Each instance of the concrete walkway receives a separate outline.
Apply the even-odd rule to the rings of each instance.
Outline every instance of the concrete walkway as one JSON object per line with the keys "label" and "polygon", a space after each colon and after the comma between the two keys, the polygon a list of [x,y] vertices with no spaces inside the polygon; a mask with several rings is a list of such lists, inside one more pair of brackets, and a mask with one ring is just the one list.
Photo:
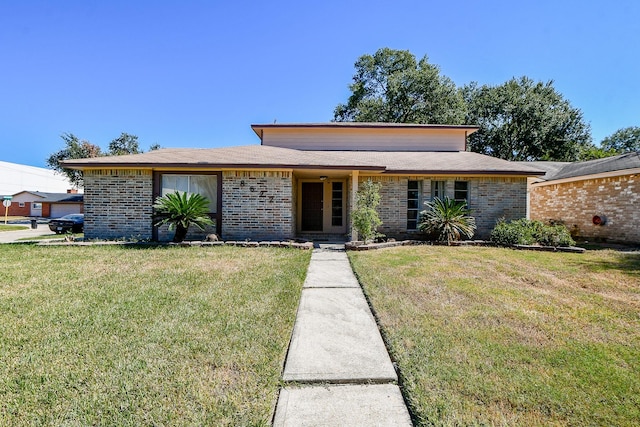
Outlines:
{"label": "concrete walkway", "polygon": [[411,426],[411,420],[397,383],[397,376],[364,295],[352,271],[345,252],[314,250],[305,281],[296,320],[282,378],[287,384],[280,393],[274,418],[274,426]]}
{"label": "concrete walkway", "polygon": [[[0,243],[10,243],[18,241],[18,239],[27,238],[34,238],[42,235],[49,234],[55,234],[50,231],[47,224],[37,224],[37,229],[31,229],[29,224],[24,224],[22,223],[18,224],[12,223],[9,225],[19,225],[24,226],[29,228],[23,230],[13,231],[8,231],[0,232]],[[4,224],[4,220],[0,223]]]}

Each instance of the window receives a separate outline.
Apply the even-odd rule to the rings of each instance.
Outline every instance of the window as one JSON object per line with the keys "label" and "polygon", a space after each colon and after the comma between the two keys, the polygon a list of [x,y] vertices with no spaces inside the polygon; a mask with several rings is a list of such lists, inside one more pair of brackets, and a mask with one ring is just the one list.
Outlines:
{"label": "window", "polygon": [[332,226],[343,226],[343,182],[332,182],[332,217],[331,221]]}
{"label": "window", "polygon": [[435,198],[443,199],[445,195],[445,181],[431,181],[431,197],[432,201]]}
{"label": "window", "polygon": [[210,213],[216,213],[217,209],[217,175],[190,175],[168,174],[161,175],[161,196],[177,191],[189,193],[197,193],[207,198],[209,202],[209,209]]}
{"label": "window", "polygon": [[42,203],[38,202],[32,202],[32,206],[31,204],[32,209],[42,209]]}
{"label": "window", "polygon": [[18,204],[20,208],[24,208],[25,206],[25,202],[19,202]]}
{"label": "window", "polygon": [[457,201],[464,201],[468,203],[468,198],[469,186],[467,181],[455,181],[454,188],[454,199]]}
{"label": "window", "polygon": [[420,181],[408,181],[407,196],[407,230],[416,230],[417,228],[418,222],[420,190]]}

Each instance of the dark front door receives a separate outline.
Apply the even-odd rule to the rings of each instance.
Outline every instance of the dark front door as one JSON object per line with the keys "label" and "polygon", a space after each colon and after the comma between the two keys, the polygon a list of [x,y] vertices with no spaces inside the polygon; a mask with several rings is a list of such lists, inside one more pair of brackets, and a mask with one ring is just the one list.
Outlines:
{"label": "dark front door", "polygon": [[302,208],[301,217],[301,231],[323,231],[323,183],[302,182],[302,197],[301,204]]}

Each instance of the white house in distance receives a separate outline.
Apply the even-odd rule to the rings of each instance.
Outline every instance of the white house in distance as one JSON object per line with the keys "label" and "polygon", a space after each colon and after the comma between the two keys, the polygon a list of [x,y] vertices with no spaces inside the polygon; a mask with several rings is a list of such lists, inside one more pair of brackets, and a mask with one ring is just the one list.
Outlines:
{"label": "white house in distance", "polygon": [[65,193],[73,187],[66,177],[58,174],[49,169],[19,164],[0,161],[0,196],[4,196],[13,195],[22,191],[33,191],[51,193]]}

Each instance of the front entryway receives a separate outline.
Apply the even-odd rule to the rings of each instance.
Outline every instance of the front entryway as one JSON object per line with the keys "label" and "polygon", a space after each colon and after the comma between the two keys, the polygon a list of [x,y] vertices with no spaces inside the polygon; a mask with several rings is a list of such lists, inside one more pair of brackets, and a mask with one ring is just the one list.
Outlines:
{"label": "front entryway", "polygon": [[322,182],[302,182],[301,205],[302,215],[301,222],[301,227],[302,231],[323,231],[323,211],[324,199],[323,195],[324,191],[324,186]]}

